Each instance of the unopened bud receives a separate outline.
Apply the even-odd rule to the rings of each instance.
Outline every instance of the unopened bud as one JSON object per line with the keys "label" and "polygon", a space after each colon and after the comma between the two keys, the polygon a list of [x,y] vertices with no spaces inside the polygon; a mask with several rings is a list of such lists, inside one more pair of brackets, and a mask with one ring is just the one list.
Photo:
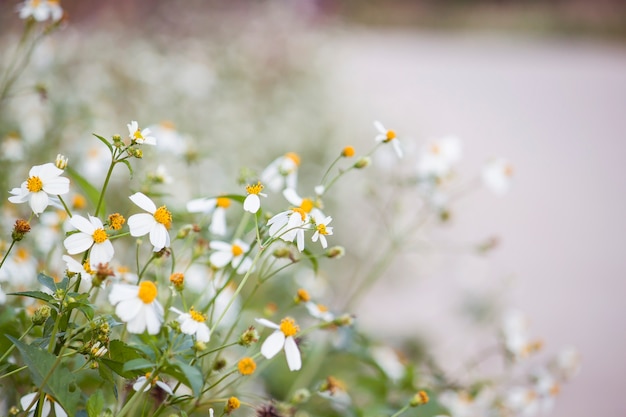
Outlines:
{"label": "unopened bud", "polygon": [[298,404],[306,402],[311,396],[311,394],[309,390],[305,388],[301,388],[296,391],[293,396],[291,402],[295,404]]}
{"label": "unopened bud", "polygon": [[238,398],[233,396],[228,399],[224,410],[226,412],[225,413],[229,414],[240,407],[240,402]]}
{"label": "unopened bud", "polygon": [[340,246],[334,246],[330,248],[325,252],[325,256],[332,259],[338,259],[344,256],[345,255],[345,251],[344,247]]}
{"label": "unopened bud", "polygon": [[14,228],[12,232],[12,239],[15,241],[21,241],[24,237],[31,229],[29,222],[25,220],[19,219],[15,222]]}
{"label": "unopened bud", "polygon": [[410,401],[409,404],[411,407],[415,407],[426,404],[429,402],[429,397],[428,395],[425,391],[421,390],[420,391],[416,393]]}
{"label": "unopened bud", "polygon": [[186,225],[185,225],[178,231],[177,236],[178,239],[183,239],[187,237],[192,231],[196,231],[194,225],[188,224]]}
{"label": "unopened bud", "polygon": [[369,157],[362,157],[354,163],[354,168],[358,169],[362,169],[365,168],[371,164],[371,158]]}
{"label": "unopened bud", "polygon": [[68,158],[61,154],[58,154],[55,161],[55,166],[58,168],[63,170],[66,169],[66,168],[68,164]]}
{"label": "unopened bud", "polygon": [[37,309],[31,319],[34,326],[35,325],[42,325],[50,316],[51,311],[51,307],[47,305],[43,305]]}
{"label": "unopened bud", "polygon": [[202,351],[206,350],[207,347],[205,343],[200,341],[196,341],[193,346],[193,349],[198,352],[202,352]]}
{"label": "unopened bud", "polygon": [[284,247],[276,249],[273,253],[273,256],[277,258],[285,258],[290,257],[291,253],[291,252],[288,248]]}
{"label": "unopened bud", "polygon": [[170,277],[170,282],[177,292],[182,292],[184,288],[184,274],[182,273],[172,273]]}
{"label": "unopened bud", "polygon": [[227,365],[227,361],[225,359],[221,358],[219,358],[214,364],[213,368],[215,371],[219,371],[223,369]]}
{"label": "unopened bud", "polygon": [[354,156],[355,152],[355,151],[354,147],[350,146],[345,146],[347,147],[344,147],[341,153],[341,156],[344,157],[348,158]]}
{"label": "unopened bud", "polygon": [[255,328],[251,325],[249,328],[242,333],[239,339],[238,343],[239,345],[247,347],[255,343],[259,340],[259,335]]}
{"label": "unopened bud", "polygon": [[354,318],[352,315],[348,314],[344,314],[334,319],[332,323],[338,326],[351,326],[354,322]]}
{"label": "unopened bud", "polygon": [[121,136],[116,134],[112,136],[113,143],[115,147],[119,147],[118,148],[123,146],[123,142],[121,138]]}

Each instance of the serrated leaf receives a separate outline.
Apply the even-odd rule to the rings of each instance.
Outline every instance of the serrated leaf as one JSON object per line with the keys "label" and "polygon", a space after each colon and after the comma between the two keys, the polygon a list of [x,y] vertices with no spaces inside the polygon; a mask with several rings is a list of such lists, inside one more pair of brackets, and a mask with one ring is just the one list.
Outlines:
{"label": "serrated leaf", "polygon": [[103,410],[104,406],[104,397],[103,392],[99,390],[92,394],[87,402],[86,407],[88,417],[98,417]]}
{"label": "serrated leaf", "polygon": [[41,291],[26,291],[22,292],[9,293],[6,295],[15,295],[33,298],[41,300],[48,302],[54,301],[54,297],[48,294]]}
{"label": "serrated leaf", "polygon": [[153,363],[143,358],[138,358],[129,361],[124,364],[123,369],[124,372],[128,372],[132,371],[145,369],[149,369],[154,367]]}
{"label": "serrated leaf", "polygon": [[93,134],[93,135],[106,145],[108,149],[112,152],[113,150],[112,144],[105,138],[94,133]]}
{"label": "serrated leaf", "polygon": [[80,398],[80,391],[75,382],[75,378],[66,367],[57,366],[46,380],[46,377],[54,365],[58,357],[40,348],[26,344],[11,336],[7,336],[19,350],[24,361],[27,366],[35,385],[40,386],[43,384],[42,389],[53,397],[66,411],[71,412],[76,409]]}
{"label": "serrated leaf", "polygon": [[54,292],[54,291],[58,290],[55,282],[53,278],[42,273],[39,273],[37,277],[39,283]]}
{"label": "serrated leaf", "polygon": [[201,371],[195,367],[179,361],[175,361],[170,367],[166,368],[165,373],[170,374],[186,385],[190,387],[196,396],[200,395],[204,381]]}

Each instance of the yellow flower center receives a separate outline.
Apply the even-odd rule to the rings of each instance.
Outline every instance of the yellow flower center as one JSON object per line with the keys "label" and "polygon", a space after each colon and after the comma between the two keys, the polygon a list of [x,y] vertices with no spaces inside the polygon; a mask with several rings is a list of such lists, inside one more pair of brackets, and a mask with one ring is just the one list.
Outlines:
{"label": "yellow flower center", "polygon": [[229,198],[223,197],[219,197],[218,199],[217,197],[216,206],[219,207],[224,208],[228,208],[231,204],[231,202]]}
{"label": "yellow flower center", "polygon": [[436,144],[432,144],[430,148],[432,153],[436,155],[438,155],[441,151],[440,146]]}
{"label": "yellow flower center", "polygon": [[286,337],[294,336],[299,330],[300,330],[298,325],[296,324],[294,319],[290,318],[284,318],[283,320],[282,318],[280,325],[280,329]]}
{"label": "yellow flower center", "polygon": [[328,307],[322,304],[317,304],[317,307],[320,312],[324,313],[329,311]]}
{"label": "yellow flower center", "polygon": [[230,397],[227,401],[226,408],[226,412],[230,414],[230,412],[239,408],[240,406],[240,400],[236,397],[232,396],[234,397]]}
{"label": "yellow flower center", "polygon": [[31,192],[38,192],[42,190],[43,186],[42,182],[40,178],[36,176],[33,176],[28,178],[27,183],[27,189]]}
{"label": "yellow flower center", "polygon": [[155,220],[159,223],[165,225],[166,229],[170,229],[172,221],[172,217],[171,212],[165,207],[167,206],[161,206],[155,211],[154,216]]}
{"label": "yellow flower center", "polygon": [[300,208],[301,209],[305,212],[308,213],[314,208],[314,203],[311,199],[305,198],[304,198],[301,203]]}
{"label": "yellow flower center", "polygon": [[152,303],[157,296],[158,292],[156,285],[150,281],[142,281],[139,285],[138,297],[146,304]]}
{"label": "yellow flower center", "polygon": [[120,230],[125,222],[125,218],[121,215],[119,213],[110,214],[108,218],[111,229],[116,230]]}
{"label": "yellow flower center", "polygon": [[238,362],[238,368],[239,372],[243,375],[250,375],[254,372],[256,368],[256,364],[252,357],[245,357]]}
{"label": "yellow flower center", "polygon": [[89,259],[87,259],[83,264],[83,268],[88,274],[92,275],[96,272],[92,270],[90,264]]}
{"label": "yellow flower center", "polygon": [[87,201],[85,197],[79,194],[77,194],[73,197],[72,201],[72,204],[73,208],[78,209],[84,209],[87,205]]}
{"label": "yellow flower center", "polygon": [[174,273],[169,277],[170,281],[173,285],[178,286],[182,285],[184,282],[184,274],[182,273]]}
{"label": "yellow flower center", "polygon": [[143,140],[144,138],[139,128],[134,132],[133,137],[136,140]]}
{"label": "yellow flower center", "polygon": [[96,244],[98,244],[102,243],[107,240],[107,235],[104,229],[100,228],[97,228],[93,233],[93,239]]}
{"label": "yellow flower center", "polygon": [[393,130],[388,130],[386,133],[386,142],[390,141],[396,138],[396,132]]}
{"label": "yellow flower center", "polygon": [[29,257],[29,253],[26,249],[22,248],[18,248],[18,249],[16,252],[16,259],[18,262],[22,262],[26,261]]}
{"label": "yellow flower center", "polygon": [[350,146],[346,146],[342,151],[342,156],[346,157],[347,158],[354,156],[355,152],[355,151],[354,147]]}
{"label": "yellow flower center", "polygon": [[197,322],[202,323],[206,321],[206,316],[201,313],[200,313],[197,311],[192,307],[189,312],[190,315],[193,320]]}
{"label": "yellow flower center", "polygon": [[258,195],[263,190],[264,186],[259,182],[256,183],[258,184],[250,185],[246,186],[246,190],[248,194],[256,194]]}
{"label": "yellow flower center", "polygon": [[286,154],[285,153],[285,157],[292,160],[297,166],[299,166],[301,162],[299,155],[293,152],[290,152]]}
{"label": "yellow flower center", "polygon": [[233,244],[235,245],[232,245],[232,249],[231,250],[233,255],[235,256],[239,256],[243,254],[244,252],[243,248],[241,246],[237,245]]}
{"label": "yellow flower center", "polygon": [[507,164],[504,169],[504,175],[508,177],[512,177],[514,172],[513,168],[511,165]]}
{"label": "yellow flower center", "polygon": [[326,225],[322,224],[318,224],[320,225],[317,225],[317,230],[320,234],[324,235],[328,235],[328,233],[326,229]]}
{"label": "yellow flower center", "polygon": [[307,213],[301,208],[294,208],[291,210],[295,213],[301,214],[300,215],[303,222],[306,220]]}
{"label": "yellow flower center", "polygon": [[297,299],[300,301],[307,302],[310,300],[310,296],[308,292],[304,289],[298,289],[297,294]]}

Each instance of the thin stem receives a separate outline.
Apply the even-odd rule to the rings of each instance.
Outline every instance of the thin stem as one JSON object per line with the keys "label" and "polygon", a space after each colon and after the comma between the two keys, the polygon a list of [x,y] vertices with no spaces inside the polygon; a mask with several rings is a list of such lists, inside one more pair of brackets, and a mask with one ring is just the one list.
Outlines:
{"label": "thin stem", "polygon": [[1,262],[0,263],[0,267],[1,269],[3,265],[9,254],[14,246],[16,242],[16,240],[13,240],[10,245]]}
{"label": "thin stem", "polygon": [[101,209],[107,187],[111,177],[113,169],[117,161],[116,161],[115,157],[116,149],[112,153],[112,158],[111,163],[107,172],[105,179],[94,214],[95,217],[98,217],[100,209]]}
{"label": "thin stem", "polygon": [[391,416],[392,417],[397,417],[401,415],[403,413],[410,408],[410,405],[407,404]]}
{"label": "thin stem", "polygon": [[63,199],[59,194],[58,197],[64,208],[69,217],[72,217],[72,214],[70,210],[66,204]]}

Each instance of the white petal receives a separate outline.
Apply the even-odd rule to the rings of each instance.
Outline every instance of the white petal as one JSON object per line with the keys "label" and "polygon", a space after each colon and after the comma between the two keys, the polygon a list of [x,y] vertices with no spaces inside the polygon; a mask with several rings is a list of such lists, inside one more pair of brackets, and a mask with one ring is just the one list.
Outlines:
{"label": "white petal", "polygon": [[[147,378],[144,376],[140,376],[132,386],[134,391],[138,392],[142,387],[144,387],[143,391],[144,392],[148,391],[150,387],[151,384],[146,384]],[[146,383],[145,387],[144,386]]]}
{"label": "white petal", "polygon": [[397,139],[392,141],[392,145],[399,159],[403,157],[403,151],[401,147],[400,143]]}
{"label": "white petal", "polygon": [[144,304],[144,308],[142,312],[146,322],[147,329],[149,334],[153,335],[159,333],[163,319],[159,311],[160,304],[158,304],[158,301],[155,301],[151,304]]}
{"label": "white petal", "polygon": [[285,335],[279,329],[267,337],[261,348],[261,353],[265,358],[270,359],[276,355],[283,347],[285,343]]}
{"label": "white petal", "polygon": [[320,234],[320,241],[323,248],[326,249],[327,247],[327,240],[325,236]]}
{"label": "white petal", "polygon": [[373,122],[375,127],[381,134],[385,134],[387,133],[387,129],[382,124],[380,121],[377,120]]}
{"label": "white petal", "polygon": [[199,199],[190,200],[186,205],[187,211],[194,213],[202,212],[203,213],[209,213],[216,208],[216,199],[199,198]]}
{"label": "white petal", "polygon": [[146,315],[142,314],[137,314],[133,319],[127,322],[127,329],[129,333],[136,334],[140,334],[144,332],[146,328]]}
{"label": "white petal", "polygon": [[56,402],[54,404],[54,408],[56,416],[57,417],[68,417],[68,415],[62,407]]}
{"label": "white petal", "polygon": [[293,188],[288,188],[283,191],[283,195],[288,202],[293,205],[298,207],[302,204],[303,200],[296,192]]}
{"label": "white petal", "polygon": [[30,194],[30,204],[29,202],[31,208],[35,214],[39,214],[43,212],[48,205],[49,199],[48,194],[42,191]]}
{"label": "white petal", "polygon": [[231,252],[232,250],[232,245],[229,243],[221,241],[211,241],[209,244],[209,248],[213,250],[225,252]]}
{"label": "white petal", "polygon": [[63,173],[63,170],[58,168],[52,163],[47,163],[39,166],[39,170],[37,174],[33,174],[39,176],[43,183],[44,182],[57,177]]}
{"label": "white petal", "polygon": [[42,188],[45,192],[50,194],[57,195],[65,194],[69,192],[69,186],[70,182],[68,178],[62,177],[55,177],[46,181],[42,183]]}
{"label": "white petal", "polygon": [[300,252],[301,252],[304,250],[305,244],[305,239],[304,230],[298,230],[297,235],[297,247]]}
{"label": "white petal", "polygon": [[150,241],[154,248],[155,252],[159,251],[165,247],[168,243],[167,238],[168,234],[167,230],[163,224],[157,223],[152,228],[150,232]]}
{"label": "white petal", "polygon": [[84,252],[89,249],[94,242],[92,236],[82,232],[78,232],[67,237],[63,242],[65,247],[69,254],[76,254]]}
{"label": "white petal", "polygon": [[169,385],[162,381],[158,381],[157,379],[156,384],[158,386],[164,391],[170,395],[174,395],[173,394],[172,388]]}
{"label": "white petal", "polygon": [[94,229],[99,229],[103,228],[103,224],[101,220],[97,217],[96,217],[89,215],[89,221],[92,225]]}
{"label": "white petal", "polygon": [[[237,261],[233,260],[233,266],[236,266],[237,268],[236,272],[239,274],[243,274],[247,272],[250,268],[252,265],[252,260],[249,258],[238,259]],[[238,257],[241,258],[243,257]]]}
{"label": "white petal", "polygon": [[276,330],[280,329],[280,326],[266,319],[262,318],[255,318],[255,321],[262,325]]}
{"label": "white petal", "polygon": [[132,299],[137,297],[139,289],[139,287],[134,285],[126,284],[114,284],[109,295],[109,302],[114,305],[115,305],[122,301]]}
{"label": "white petal", "polygon": [[209,260],[211,264],[217,268],[222,268],[229,264],[232,260],[233,256],[232,252],[225,252],[219,251],[221,252],[215,252],[210,256]]}
{"label": "white petal", "polygon": [[290,336],[285,339],[284,347],[288,366],[291,371],[295,371],[301,369],[301,356],[298,348],[294,338]]}
{"label": "white petal", "polygon": [[[29,411],[26,409],[39,394],[38,392],[34,392],[32,393],[26,394],[26,395],[20,398],[20,403],[24,411]],[[36,403],[28,410],[33,409],[34,411]]]}
{"label": "white petal", "polygon": [[202,323],[201,323],[198,328],[196,334],[196,340],[200,342],[206,343],[210,341],[210,330],[206,324]]}
{"label": "white petal", "polygon": [[137,237],[146,235],[150,232],[157,222],[151,214],[143,213],[131,215],[128,221],[128,225],[130,230],[131,236]]}
{"label": "white petal", "polygon": [[209,228],[210,232],[216,235],[222,236],[226,235],[227,230],[226,223],[226,212],[223,208],[219,207],[215,209],[213,214],[211,224]]}
{"label": "white petal", "polygon": [[255,213],[259,210],[260,206],[260,199],[258,195],[254,194],[249,194],[244,201],[243,207],[245,211],[247,211],[251,213]]}
{"label": "white petal", "polygon": [[75,228],[80,231],[84,233],[92,235],[96,229],[92,223],[86,218],[82,216],[78,215],[73,215],[69,220],[70,224]]}
{"label": "white petal", "polygon": [[138,298],[132,298],[130,299],[124,300],[118,303],[115,310],[116,315],[123,321],[127,322],[131,321],[137,317],[141,311],[144,304],[143,301]]}
{"label": "white petal", "polygon": [[198,322],[194,320],[188,315],[187,314],[188,317],[181,323],[180,328],[181,332],[185,334],[191,335],[195,334],[198,328]]}
{"label": "white petal", "polygon": [[131,201],[144,210],[152,214],[156,211],[157,207],[151,199],[141,192],[138,192],[128,197],[132,200]]}
{"label": "white petal", "polygon": [[114,255],[114,250],[111,241],[107,240],[99,244],[94,244],[91,250],[89,259],[92,267],[96,267],[100,264],[106,264],[110,262]]}

